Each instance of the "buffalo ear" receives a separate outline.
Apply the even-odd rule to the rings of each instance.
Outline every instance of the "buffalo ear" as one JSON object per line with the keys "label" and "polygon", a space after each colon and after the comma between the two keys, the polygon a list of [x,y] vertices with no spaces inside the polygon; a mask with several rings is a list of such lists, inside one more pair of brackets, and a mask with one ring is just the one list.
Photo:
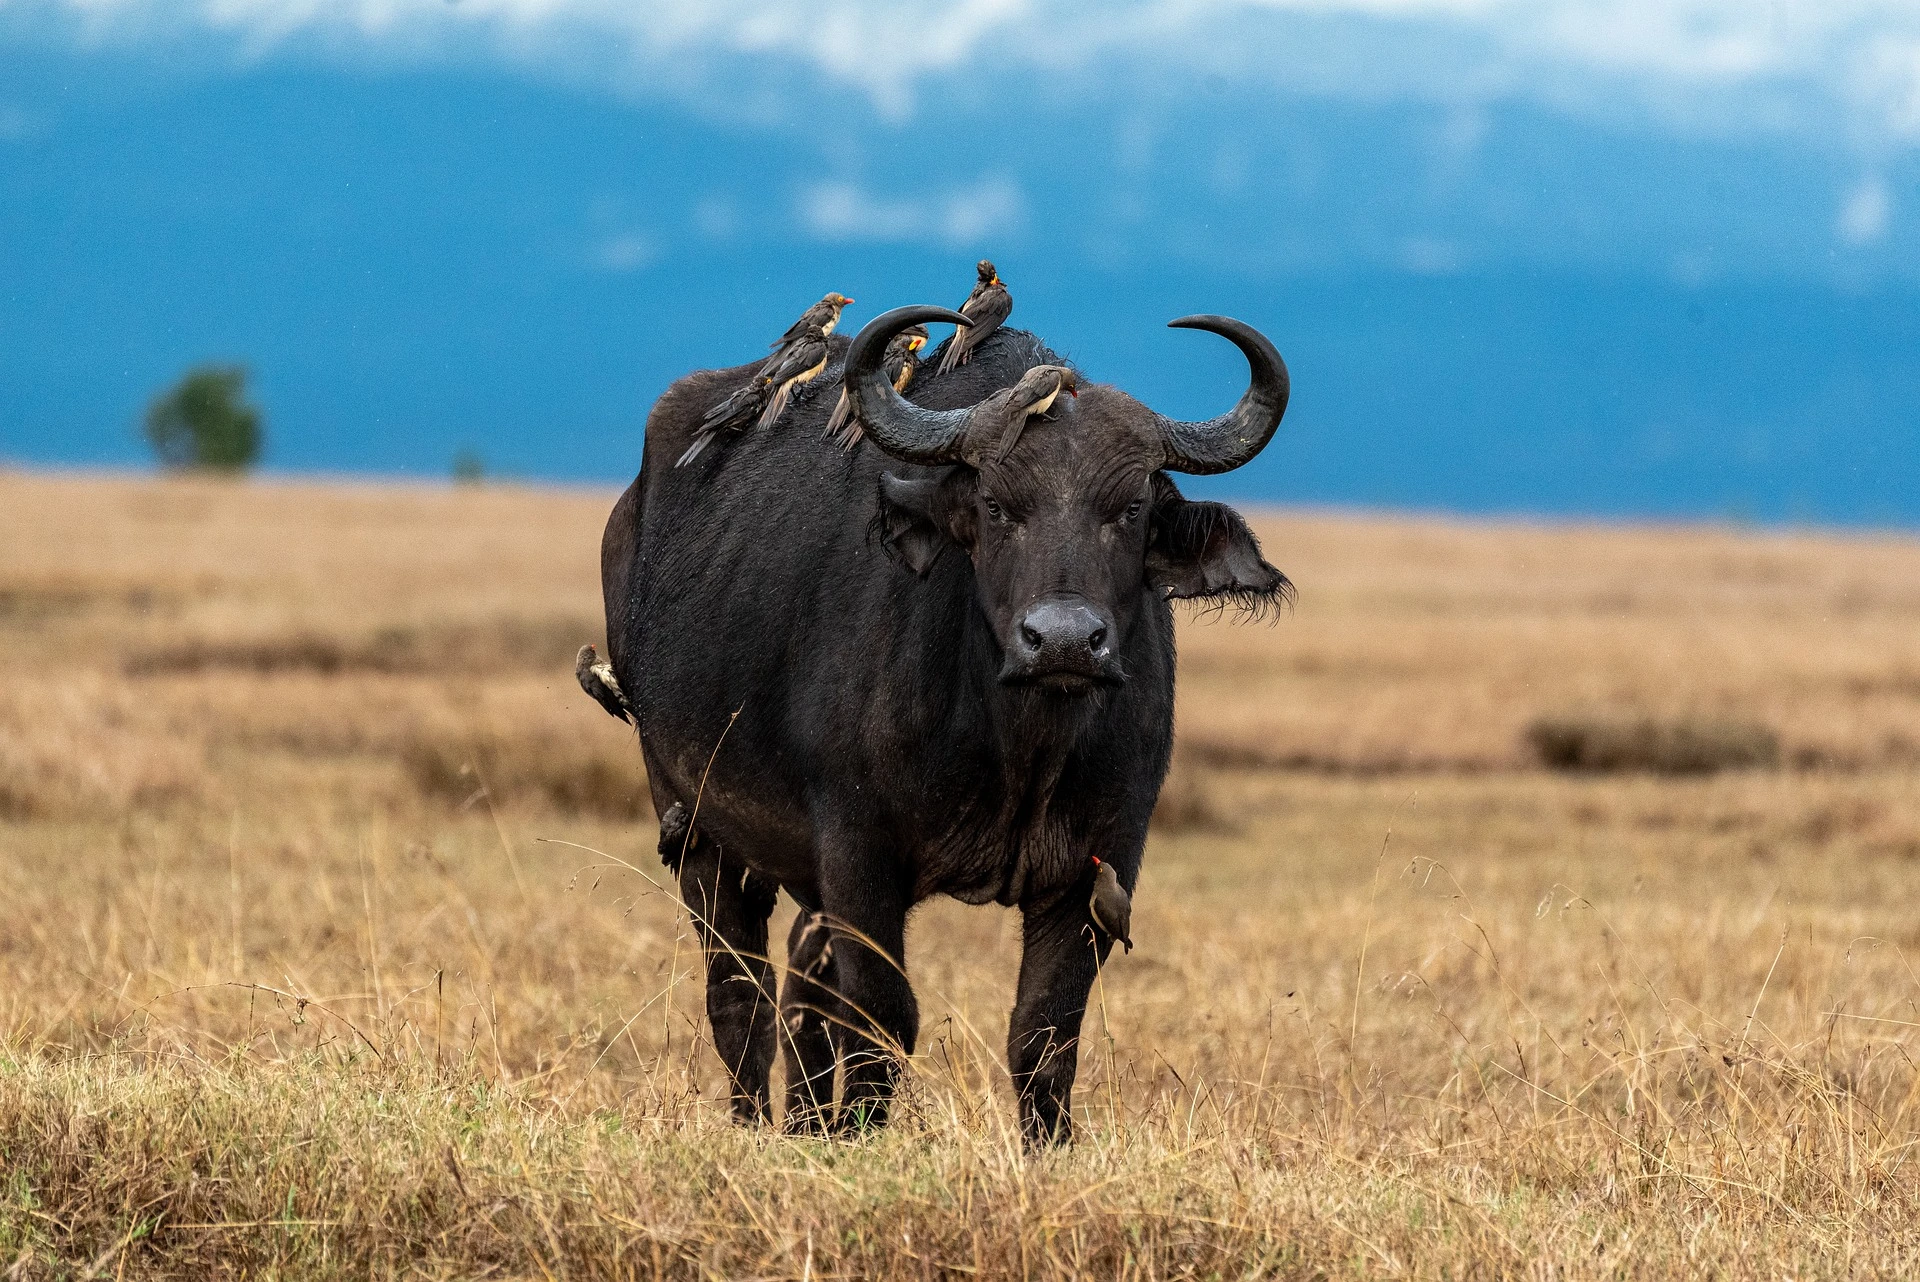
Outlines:
{"label": "buffalo ear", "polygon": [[1263,559],[1258,541],[1240,514],[1222,503],[1186,501],[1168,479],[1156,478],[1153,526],[1146,558],[1146,579],[1175,599],[1211,598],[1255,612],[1290,600],[1294,588],[1283,574]]}
{"label": "buffalo ear", "polygon": [[954,482],[957,467],[945,477],[928,479],[905,479],[886,471],[880,476],[878,509],[874,523],[879,539],[889,552],[923,578],[949,543],[964,540],[964,505],[956,502]]}

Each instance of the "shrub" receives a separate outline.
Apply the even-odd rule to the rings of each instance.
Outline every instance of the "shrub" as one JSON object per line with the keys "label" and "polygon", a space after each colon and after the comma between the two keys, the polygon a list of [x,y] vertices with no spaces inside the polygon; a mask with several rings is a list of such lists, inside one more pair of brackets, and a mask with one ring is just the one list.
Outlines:
{"label": "shrub", "polygon": [[1534,759],[1552,769],[1600,773],[1639,772],[1663,775],[1703,775],[1731,769],[1775,768],[1780,762],[1780,744],[1774,730],[1762,724],[1736,720],[1688,720],[1622,719],[1599,716],[1561,716],[1537,718],[1525,730],[1525,743]]}

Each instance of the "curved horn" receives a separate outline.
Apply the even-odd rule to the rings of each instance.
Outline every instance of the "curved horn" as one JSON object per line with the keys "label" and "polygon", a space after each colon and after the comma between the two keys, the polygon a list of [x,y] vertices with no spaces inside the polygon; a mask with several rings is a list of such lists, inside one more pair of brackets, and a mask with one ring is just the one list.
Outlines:
{"label": "curved horn", "polygon": [[1282,419],[1289,400],[1290,382],[1286,364],[1271,342],[1253,327],[1228,317],[1206,314],[1182,317],[1169,323],[1170,328],[1196,329],[1216,333],[1235,343],[1247,357],[1251,368],[1250,385],[1232,411],[1204,422],[1188,422],[1157,416],[1166,446],[1165,469],[1194,474],[1211,474],[1229,471],[1248,462],[1267,445]]}
{"label": "curved horn", "polygon": [[972,409],[932,410],[909,403],[895,391],[882,366],[886,345],[897,333],[913,325],[936,322],[971,325],[962,314],[939,306],[918,305],[896,308],[873,319],[854,337],[848,352],[843,379],[853,420],[861,424],[868,438],[889,455],[901,461],[931,465],[963,461],[966,425]]}

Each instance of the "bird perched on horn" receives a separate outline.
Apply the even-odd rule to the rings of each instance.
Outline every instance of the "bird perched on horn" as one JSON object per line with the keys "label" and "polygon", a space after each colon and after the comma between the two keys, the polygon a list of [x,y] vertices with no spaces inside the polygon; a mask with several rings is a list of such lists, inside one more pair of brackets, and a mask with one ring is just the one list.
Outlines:
{"label": "bird perched on horn", "polygon": [[1095,873],[1094,884],[1089,905],[1090,913],[1096,926],[1110,938],[1122,944],[1127,952],[1131,952],[1130,925],[1131,900],[1129,894],[1121,884],[1113,867],[1097,857],[1092,857]]}
{"label": "bird perched on horn", "polygon": [[844,308],[856,301],[836,292],[830,292],[800,315],[780,338],[770,345],[771,355],[763,365],[761,372],[771,374],[788,349],[803,338],[810,329],[818,328],[823,335],[832,333]]}
{"label": "bird perched on horn", "polygon": [[634,720],[632,712],[609,663],[599,661],[595,646],[590,643],[581,647],[576,659],[575,675],[583,690],[619,721],[630,723]]}
{"label": "bird perched on horn", "polygon": [[1075,372],[1067,367],[1055,365],[1038,365],[1027,371],[1011,390],[1005,411],[1006,416],[996,457],[1003,460],[1012,452],[1030,418],[1048,418],[1061,391],[1077,399],[1077,378]]}
{"label": "bird perched on horn", "polygon": [[[896,392],[904,393],[916,374],[919,363],[917,353],[929,340],[925,325],[914,325],[894,336],[886,347],[882,365],[883,371]],[[857,420],[851,420],[850,398],[843,384],[839,399],[826,425],[825,433],[846,449],[852,449],[861,440],[862,430]]]}
{"label": "bird perched on horn", "polygon": [[821,374],[829,362],[830,350],[826,334],[819,326],[812,326],[790,345],[772,368],[762,370],[772,379],[772,395],[758,419],[758,425],[763,428],[772,426],[784,412],[796,388],[806,385]]}
{"label": "bird perched on horn", "polygon": [[982,259],[977,265],[977,283],[968,298],[960,307],[960,313],[968,318],[970,325],[958,330],[949,342],[938,371],[943,374],[971,359],[972,352],[1009,317],[1012,309],[1011,296],[991,261]]}
{"label": "bird perched on horn", "polygon": [[723,432],[736,434],[743,431],[757,420],[773,398],[775,384],[771,374],[759,374],[704,413],[701,425],[687,449],[676,462],[675,467],[684,466],[693,461]]}

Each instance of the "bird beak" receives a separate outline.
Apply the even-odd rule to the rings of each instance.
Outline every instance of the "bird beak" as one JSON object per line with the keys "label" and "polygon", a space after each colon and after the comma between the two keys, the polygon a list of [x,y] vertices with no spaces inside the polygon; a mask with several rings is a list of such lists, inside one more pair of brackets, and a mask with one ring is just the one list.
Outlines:
{"label": "bird beak", "polygon": [[916,337],[909,340],[908,351],[916,351],[923,347],[926,341],[924,338]]}

